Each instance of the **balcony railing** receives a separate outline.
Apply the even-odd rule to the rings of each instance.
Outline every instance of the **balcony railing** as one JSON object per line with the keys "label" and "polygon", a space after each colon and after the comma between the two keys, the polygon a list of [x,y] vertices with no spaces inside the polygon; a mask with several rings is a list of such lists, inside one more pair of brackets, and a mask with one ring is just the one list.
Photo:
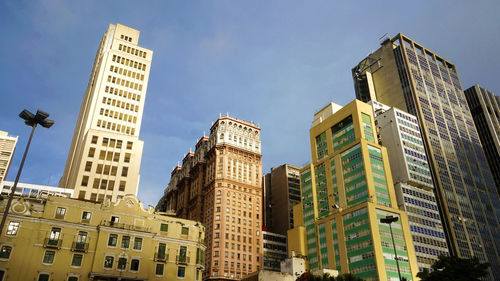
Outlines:
{"label": "balcony railing", "polygon": [[137,226],[135,225],[122,223],[104,220],[103,220],[100,225],[117,228],[129,230],[133,230],[145,232],[150,232],[150,227]]}
{"label": "balcony railing", "polygon": [[169,260],[169,254],[164,253],[160,253],[156,252],[154,256],[154,260],[157,261],[162,261],[164,262]]}
{"label": "balcony railing", "polygon": [[49,248],[54,248],[59,249],[61,248],[62,240],[63,239],[57,239],[45,238],[44,243],[44,247]]}
{"label": "balcony railing", "polygon": [[81,252],[87,252],[89,244],[89,243],[82,242],[78,242],[74,241],[72,244],[72,251]]}
{"label": "balcony railing", "polygon": [[176,258],[176,263],[179,264],[189,264],[190,262],[190,257],[182,256],[177,255]]}

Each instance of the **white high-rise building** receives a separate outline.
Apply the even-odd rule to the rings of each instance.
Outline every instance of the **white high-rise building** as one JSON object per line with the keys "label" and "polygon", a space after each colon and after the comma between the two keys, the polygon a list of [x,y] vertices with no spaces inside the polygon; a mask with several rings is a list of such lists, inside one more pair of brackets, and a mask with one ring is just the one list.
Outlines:
{"label": "white high-rise building", "polygon": [[101,201],[108,199],[115,201],[127,194],[137,195],[139,179],[139,172],[143,147],[143,141],[139,140],[139,136],[150,69],[153,52],[138,45],[140,31],[120,24],[110,24],[100,43],[95,59],[88,85],[82,103],[63,175],[59,183],[60,187],[70,188],[74,189],[73,196],[82,199]]}
{"label": "white high-rise building", "polygon": [[7,175],[14,153],[18,138],[17,136],[9,136],[7,132],[3,131],[0,131],[0,186]]}

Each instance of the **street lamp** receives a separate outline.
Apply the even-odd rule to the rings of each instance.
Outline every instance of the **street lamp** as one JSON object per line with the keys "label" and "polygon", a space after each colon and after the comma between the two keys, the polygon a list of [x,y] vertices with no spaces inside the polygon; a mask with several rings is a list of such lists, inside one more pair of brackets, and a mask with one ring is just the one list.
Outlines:
{"label": "street lamp", "polygon": [[45,128],[50,128],[54,123],[54,121],[46,118],[50,115],[43,111],[39,110],[38,109],[36,115],[25,109],[19,114],[19,117],[25,120],[25,125],[32,127],[31,133],[24,152],[19,169],[9,196],[3,215],[0,225],[0,237],[3,232],[3,230],[7,217],[9,208],[10,208],[20,176],[30,145],[35,129],[38,124]]}
{"label": "street lamp", "polygon": [[398,272],[399,280],[401,280],[401,276],[398,258],[393,235],[392,228],[391,224],[398,221],[398,217],[390,216],[386,216],[385,218],[381,218],[380,221],[381,223],[388,224],[390,228],[391,237],[394,250],[395,258]]}

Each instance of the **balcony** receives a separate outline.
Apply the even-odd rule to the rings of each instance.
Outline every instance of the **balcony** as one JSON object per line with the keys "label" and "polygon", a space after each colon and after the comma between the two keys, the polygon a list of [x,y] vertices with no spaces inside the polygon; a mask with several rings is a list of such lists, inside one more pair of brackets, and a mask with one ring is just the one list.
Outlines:
{"label": "balcony", "polygon": [[177,255],[176,258],[176,263],[179,264],[184,264],[186,265],[190,263],[190,257],[182,256]]}
{"label": "balcony", "polygon": [[169,260],[169,254],[161,253],[156,252],[154,256],[154,260],[156,261],[165,262]]}
{"label": "balcony", "polygon": [[88,250],[89,243],[82,242],[78,242],[74,241],[72,244],[72,246],[71,250],[75,252],[87,252]]}
{"label": "balcony", "polygon": [[135,225],[122,223],[111,221],[103,220],[100,225],[103,226],[111,227],[128,230],[132,230],[146,232],[150,232],[150,227],[137,226]]}
{"label": "balcony", "polygon": [[57,239],[45,238],[44,243],[44,247],[49,248],[51,248],[60,249],[62,244],[62,239]]}

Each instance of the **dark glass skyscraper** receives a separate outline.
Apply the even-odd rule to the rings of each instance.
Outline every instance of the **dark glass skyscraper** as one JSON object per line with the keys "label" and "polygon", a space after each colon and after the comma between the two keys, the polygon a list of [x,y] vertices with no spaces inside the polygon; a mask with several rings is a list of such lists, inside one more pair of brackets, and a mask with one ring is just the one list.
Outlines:
{"label": "dark glass skyscraper", "polygon": [[481,261],[490,261],[493,276],[500,276],[500,201],[497,195],[494,181],[486,160],[455,66],[451,63],[402,34],[398,34],[395,38],[385,40],[379,49],[361,61],[352,71],[357,98],[366,101],[374,99],[387,105],[399,108],[417,117],[428,158],[429,165],[435,186],[435,190],[451,254],[469,258],[476,255]]}
{"label": "dark glass skyscraper", "polygon": [[500,194],[500,118],[499,114],[500,110],[500,97],[495,95],[491,92],[484,88],[479,87],[479,85],[475,85],[464,91],[469,106],[488,162],[499,194]]}

